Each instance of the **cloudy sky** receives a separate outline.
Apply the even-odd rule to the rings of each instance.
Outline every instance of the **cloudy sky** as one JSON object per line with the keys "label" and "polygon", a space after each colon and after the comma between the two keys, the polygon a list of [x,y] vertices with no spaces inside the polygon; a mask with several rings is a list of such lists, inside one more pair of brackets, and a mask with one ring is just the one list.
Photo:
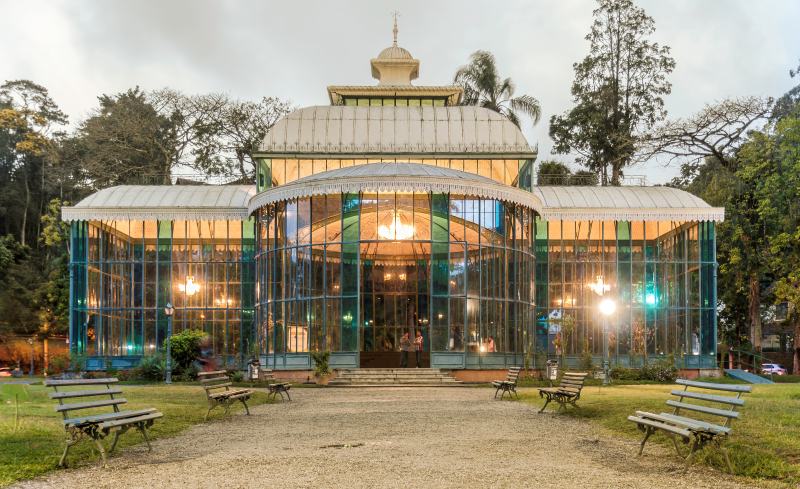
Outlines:
{"label": "cloudy sky", "polygon": [[[188,93],[225,92],[242,99],[257,99],[264,95],[284,98],[299,106],[328,103],[325,87],[330,84],[372,84],[368,60],[391,43],[391,11],[400,10],[399,43],[421,61],[419,84],[449,84],[454,71],[478,48],[495,53],[502,74],[513,77],[520,92],[538,97],[544,111],[541,123],[523,128],[530,142],[539,145],[540,159],[550,157],[551,142],[547,134],[549,117],[569,108],[572,65],[587,53],[586,35],[595,3],[589,0],[548,0],[495,2],[414,0],[394,1],[296,1],[128,0],[0,0],[0,80],[27,78],[45,86],[75,124],[94,108],[100,93],[115,93],[137,85],[147,90],[169,86]],[[793,85],[787,73],[800,59],[800,0],[636,0],[656,21],[655,41],[671,46],[678,65],[671,78],[673,91],[666,101],[671,117],[687,116],[714,100],[739,95],[780,95]],[[627,173],[647,175],[649,183],[662,183],[678,171],[654,162],[632,169]],[[568,157],[555,157],[569,163]]]}

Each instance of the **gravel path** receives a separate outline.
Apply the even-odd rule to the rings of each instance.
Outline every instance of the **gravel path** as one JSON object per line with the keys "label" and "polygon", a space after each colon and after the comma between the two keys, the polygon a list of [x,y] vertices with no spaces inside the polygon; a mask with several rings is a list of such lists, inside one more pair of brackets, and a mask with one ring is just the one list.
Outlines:
{"label": "gravel path", "polygon": [[623,440],[587,422],[553,414],[538,414],[531,404],[492,400],[493,391],[483,388],[384,388],[372,389],[298,389],[292,392],[294,402],[254,407],[250,417],[236,414],[225,420],[195,426],[179,437],[155,441],[152,454],[138,445],[111,459],[109,469],[103,470],[95,463],[75,469],[54,472],[48,477],[17,485],[23,488],[58,487],[120,488],[125,487],[302,487],[318,488],[431,487],[453,488],[474,487],[655,488],[753,488],[752,481],[744,482],[697,465],[685,475],[679,472],[682,466],[672,452],[648,443],[649,457],[636,458],[637,441]]}

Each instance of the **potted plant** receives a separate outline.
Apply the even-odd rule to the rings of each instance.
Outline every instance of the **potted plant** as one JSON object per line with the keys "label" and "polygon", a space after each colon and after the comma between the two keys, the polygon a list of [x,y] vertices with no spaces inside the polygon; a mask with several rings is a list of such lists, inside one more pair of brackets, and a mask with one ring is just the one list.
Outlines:
{"label": "potted plant", "polygon": [[331,371],[329,366],[330,352],[326,351],[318,351],[316,352],[311,352],[311,357],[314,362],[314,374],[317,384],[322,385],[327,385],[331,375]]}

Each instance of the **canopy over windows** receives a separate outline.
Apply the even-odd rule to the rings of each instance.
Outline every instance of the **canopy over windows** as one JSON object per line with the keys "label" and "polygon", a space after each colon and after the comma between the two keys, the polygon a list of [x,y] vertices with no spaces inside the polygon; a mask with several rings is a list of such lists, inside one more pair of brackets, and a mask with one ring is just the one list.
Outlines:
{"label": "canopy over windows", "polygon": [[269,203],[316,195],[367,192],[427,192],[460,194],[510,202],[538,209],[540,205],[534,203],[537,199],[528,192],[521,189],[501,184],[489,178],[452,169],[421,164],[405,163],[373,163],[365,165],[354,166],[318,173],[256,195],[250,202],[251,212]]}
{"label": "canopy over windows", "polygon": [[541,202],[541,207],[533,207],[547,220],[582,220],[593,219],[597,220],[692,221],[724,221],[724,208],[712,207],[700,198],[682,190],[668,187],[638,187],[560,186],[534,187],[532,191],[534,197]]}
{"label": "canopy over windows", "polygon": [[409,154],[492,154],[525,158],[535,158],[535,150],[530,147],[519,128],[498,113],[480,107],[464,106],[440,107],[393,107],[313,106],[294,111],[276,123],[263,140],[260,151],[266,154],[313,154],[324,155],[347,154],[378,154],[386,155]]}
{"label": "canopy over windows", "polygon": [[248,202],[255,193],[255,187],[248,185],[229,185],[215,186],[197,185],[191,186],[149,185],[145,186],[123,185],[100,190],[73,206],[62,207],[62,217],[64,221],[97,220],[246,220],[249,216],[247,209]]}

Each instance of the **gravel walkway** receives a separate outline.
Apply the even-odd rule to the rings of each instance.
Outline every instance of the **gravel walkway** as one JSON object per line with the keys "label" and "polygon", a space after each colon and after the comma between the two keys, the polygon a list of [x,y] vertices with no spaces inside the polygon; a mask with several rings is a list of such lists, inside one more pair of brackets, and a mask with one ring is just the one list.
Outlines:
{"label": "gravel walkway", "polygon": [[636,458],[637,441],[621,439],[590,423],[552,414],[538,414],[531,404],[492,400],[493,390],[482,388],[341,388],[293,390],[293,402],[253,407],[251,417],[235,414],[227,419],[193,427],[182,436],[156,441],[152,454],[139,445],[125,451],[124,455],[112,458],[109,469],[103,470],[96,464],[52,473],[49,477],[20,484],[24,488],[57,487],[119,488],[124,487],[302,487],[317,488],[434,487],[451,488],[474,487],[654,488],[735,488],[754,487],[751,481],[744,482],[697,465],[684,476],[674,452],[648,444],[649,457]]}

